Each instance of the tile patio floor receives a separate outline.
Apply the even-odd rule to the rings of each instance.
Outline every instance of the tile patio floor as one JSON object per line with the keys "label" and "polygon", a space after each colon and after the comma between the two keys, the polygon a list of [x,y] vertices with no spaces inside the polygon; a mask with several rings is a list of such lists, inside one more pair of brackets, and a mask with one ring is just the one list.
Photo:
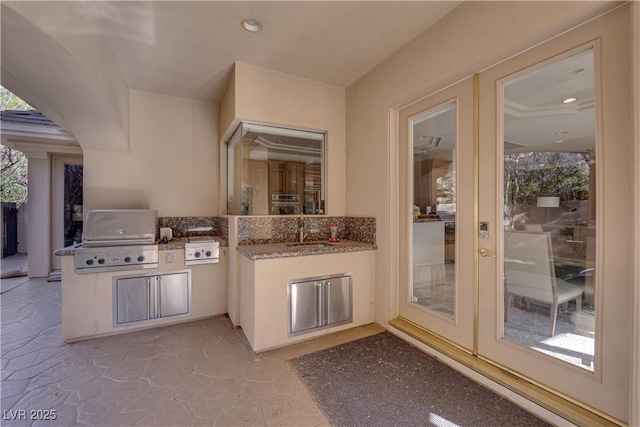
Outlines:
{"label": "tile patio floor", "polygon": [[[4,293],[1,298],[1,401],[3,426],[26,425],[70,426],[75,425],[145,425],[189,426],[196,425],[249,425],[253,426],[280,425],[310,426],[327,425],[326,420],[286,362],[291,358],[383,331],[378,325],[370,325],[266,353],[256,354],[251,350],[241,330],[233,327],[226,316],[69,344],[61,339],[60,283],[33,278]],[[52,421],[11,420],[19,410],[42,410],[55,410],[56,419]]]}

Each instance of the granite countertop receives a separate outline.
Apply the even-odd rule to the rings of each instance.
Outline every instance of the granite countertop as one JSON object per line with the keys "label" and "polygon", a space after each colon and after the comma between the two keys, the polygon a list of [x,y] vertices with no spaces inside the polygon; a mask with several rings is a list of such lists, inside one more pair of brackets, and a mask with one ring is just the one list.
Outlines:
{"label": "granite countertop", "polygon": [[[350,252],[374,250],[378,247],[374,244],[366,243],[355,241],[349,241],[343,240],[336,243],[329,243],[324,241],[312,242],[305,242],[310,246],[287,246],[293,243],[276,243],[268,244],[246,245],[238,246],[237,251],[252,260],[270,259],[329,254]],[[320,246],[313,246],[314,242]]]}
{"label": "granite countertop", "polygon": [[[184,249],[186,243],[188,238],[184,237],[185,238],[175,238],[171,240],[166,244],[159,241],[156,242],[160,251],[167,250],[175,250]],[[83,245],[79,244],[55,250],[53,255],[60,256],[74,255],[76,249],[80,249]],[[228,242],[218,236],[213,236],[214,240],[218,241],[221,246],[228,246]]]}

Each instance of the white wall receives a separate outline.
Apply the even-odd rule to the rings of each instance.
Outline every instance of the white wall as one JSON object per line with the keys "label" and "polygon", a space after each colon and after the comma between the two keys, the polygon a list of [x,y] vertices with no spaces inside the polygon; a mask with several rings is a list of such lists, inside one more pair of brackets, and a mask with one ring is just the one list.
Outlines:
{"label": "white wall", "polygon": [[347,199],[346,210],[348,215],[372,215],[377,218],[376,321],[384,325],[388,319],[389,305],[389,283],[395,283],[396,266],[389,263],[390,249],[397,247],[397,238],[390,226],[396,223],[396,207],[390,204],[391,192],[396,191],[396,172],[391,161],[396,154],[390,147],[390,136],[395,134],[390,108],[442,88],[566,30],[611,7],[613,3],[599,2],[464,2],[441,20],[411,41],[346,90],[347,111]]}
{"label": "white wall", "polygon": [[130,150],[126,152],[84,150],[84,213],[92,209],[137,208],[158,209],[158,216],[219,216],[219,178],[218,106],[198,101],[139,91],[131,91],[131,113]]}
{"label": "white wall", "polygon": [[[328,168],[326,173],[327,214],[334,216],[345,216],[346,193],[344,184],[346,179],[345,96],[344,88],[330,85],[242,63],[236,62],[231,84],[235,83],[235,90],[228,88],[221,105],[222,128],[221,133],[225,141],[231,134],[240,120],[256,121],[262,123],[282,125],[305,129],[327,131],[326,159]],[[228,109],[235,109],[235,113],[230,114]]]}

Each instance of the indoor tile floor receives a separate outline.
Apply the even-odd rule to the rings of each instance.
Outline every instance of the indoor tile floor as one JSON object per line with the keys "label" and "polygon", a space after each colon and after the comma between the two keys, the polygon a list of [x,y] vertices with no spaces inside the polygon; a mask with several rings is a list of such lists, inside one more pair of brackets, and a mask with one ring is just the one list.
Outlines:
{"label": "indoor tile floor", "polygon": [[250,348],[241,330],[233,327],[226,316],[68,344],[61,339],[60,306],[60,283],[33,278],[4,293],[1,299],[1,401],[3,426],[24,425],[64,426],[69,425],[163,425],[172,426],[217,425],[250,426],[283,425],[309,426],[328,425],[326,420],[286,362],[288,359],[380,332],[382,328],[376,325],[362,327],[265,353],[255,354]]}

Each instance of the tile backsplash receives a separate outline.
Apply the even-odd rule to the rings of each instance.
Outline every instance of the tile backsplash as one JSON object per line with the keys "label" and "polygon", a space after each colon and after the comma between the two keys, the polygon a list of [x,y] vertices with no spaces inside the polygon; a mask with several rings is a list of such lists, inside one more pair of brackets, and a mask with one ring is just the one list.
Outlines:
{"label": "tile backsplash", "polygon": [[[292,242],[299,240],[298,227],[299,216],[284,216],[262,217],[243,216],[238,218],[238,245],[273,243]],[[376,240],[376,219],[369,217],[337,217],[309,216],[304,218],[304,232],[306,236],[305,241],[327,241],[330,236],[330,225],[335,223],[338,227],[338,238],[342,240],[351,240],[375,244]],[[173,237],[178,238],[194,236],[217,236],[228,242],[229,228],[229,221],[227,217],[158,217],[158,239],[159,237],[159,228],[168,227],[172,229]]]}
{"label": "tile backsplash", "polygon": [[[272,217],[238,217],[238,244],[243,245],[273,243],[292,242],[299,240],[298,227],[299,216],[276,216]],[[338,227],[338,238],[344,240],[352,240],[375,244],[376,240],[376,219],[369,217],[323,217],[309,216],[304,218],[304,232],[306,236],[305,241],[327,241],[330,236],[330,225],[334,222]]]}
{"label": "tile backsplash", "polygon": [[[216,217],[158,217],[158,228],[168,227],[172,229],[172,233],[174,238],[188,237],[193,236],[220,236],[220,228],[219,223],[222,218]],[[195,231],[195,229],[202,229],[202,231]],[[228,226],[224,228],[228,231]],[[158,238],[159,236],[159,229],[158,231]]]}

